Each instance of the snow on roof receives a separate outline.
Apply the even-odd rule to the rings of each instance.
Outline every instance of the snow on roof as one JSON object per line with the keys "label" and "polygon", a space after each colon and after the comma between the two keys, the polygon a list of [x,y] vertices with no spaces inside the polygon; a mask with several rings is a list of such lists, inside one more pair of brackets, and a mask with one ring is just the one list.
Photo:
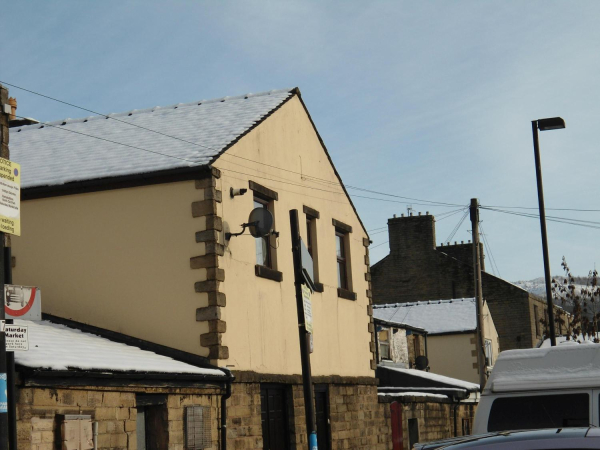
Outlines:
{"label": "snow on roof", "polygon": [[437,374],[414,369],[405,369],[388,366],[382,366],[386,369],[396,371],[410,376],[423,378],[429,380],[465,389],[469,391],[479,391],[479,385],[477,384],[458,379]]}
{"label": "snow on roof", "polygon": [[222,371],[215,369],[201,368],[194,366],[132,346],[116,342],[91,334],[46,321],[36,322],[25,320],[15,320],[16,325],[28,326],[29,342],[29,351],[15,351],[15,360],[17,365],[38,369],[61,370],[78,370],[132,372],[175,373],[225,376]]}
{"label": "snow on roof", "polygon": [[[594,345],[595,343],[589,337],[585,339],[582,335],[578,335],[574,341],[572,335],[568,341],[566,336],[557,336],[556,341],[557,345],[562,345],[560,346],[569,345]],[[551,341],[549,338],[544,340],[538,348],[547,348],[551,347]]]}
{"label": "snow on roof", "polygon": [[436,334],[471,331],[476,330],[476,303],[474,298],[465,298],[461,299],[426,301],[378,305],[373,305],[373,318],[385,321],[408,325],[425,329],[430,335]]}
{"label": "snow on roof", "polygon": [[[10,129],[11,160],[21,164],[22,174],[22,188],[59,185],[70,182],[144,173],[205,165],[210,163],[219,153],[280,105],[294,93],[292,88],[261,93],[152,108],[107,115],[117,120],[108,119],[104,116],[96,116],[23,126]],[[152,132],[147,129],[179,138],[175,139]]]}
{"label": "snow on roof", "polygon": [[378,393],[378,396],[383,397],[389,396],[390,397],[426,397],[435,398],[448,399],[448,396],[440,394],[436,394],[414,391],[416,392],[407,392],[385,393]]}
{"label": "snow on roof", "polygon": [[563,345],[555,347],[505,351],[500,353],[485,388],[485,392],[501,392],[591,387],[600,388],[600,345],[590,344],[592,345]]}

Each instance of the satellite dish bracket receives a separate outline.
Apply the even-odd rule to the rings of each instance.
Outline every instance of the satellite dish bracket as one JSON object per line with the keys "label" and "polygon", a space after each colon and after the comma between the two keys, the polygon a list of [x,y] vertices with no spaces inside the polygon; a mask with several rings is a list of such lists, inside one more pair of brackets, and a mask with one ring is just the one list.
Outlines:
{"label": "satellite dish bracket", "polygon": [[257,225],[258,223],[258,221],[254,221],[256,222],[245,223],[241,225],[242,227],[242,231],[238,233],[225,233],[225,239],[228,240],[232,237],[238,236],[243,234],[248,227]]}

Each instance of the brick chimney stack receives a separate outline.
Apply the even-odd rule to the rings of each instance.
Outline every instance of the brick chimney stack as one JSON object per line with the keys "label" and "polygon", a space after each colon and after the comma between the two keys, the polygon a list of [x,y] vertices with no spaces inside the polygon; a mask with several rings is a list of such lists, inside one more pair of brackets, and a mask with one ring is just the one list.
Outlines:
{"label": "brick chimney stack", "polygon": [[17,101],[16,98],[12,97],[10,97],[8,101],[8,103],[11,107],[11,112],[9,116],[9,120],[15,120],[16,116],[17,105]]}
{"label": "brick chimney stack", "polygon": [[433,215],[422,215],[412,215],[393,218],[388,219],[388,227],[390,247],[390,255],[401,255],[408,257],[424,252],[435,250],[436,247],[434,217]]}

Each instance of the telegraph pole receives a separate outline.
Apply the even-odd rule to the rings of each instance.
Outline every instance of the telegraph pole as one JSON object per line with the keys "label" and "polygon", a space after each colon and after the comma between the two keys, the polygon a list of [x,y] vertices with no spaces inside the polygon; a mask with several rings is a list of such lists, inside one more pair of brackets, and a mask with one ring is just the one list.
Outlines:
{"label": "telegraph pole", "polygon": [[478,199],[472,197],[470,205],[470,217],[472,225],[473,257],[474,285],[474,289],[476,300],[477,330],[477,351],[479,375],[480,391],[483,391],[487,378],[486,373],[484,337],[483,306],[483,302],[481,276],[481,258],[479,240],[479,208]]}
{"label": "telegraph pole", "polygon": [[[7,376],[6,343],[4,330],[0,331],[0,450],[9,450],[9,431],[8,404],[6,394],[8,390],[7,385]],[[4,86],[0,85],[0,157],[8,159],[9,155],[8,138],[9,140],[9,115],[7,110],[8,106],[8,91]],[[0,231],[0,246],[3,248],[0,256],[0,321],[5,321],[4,276],[4,244],[5,234]]]}

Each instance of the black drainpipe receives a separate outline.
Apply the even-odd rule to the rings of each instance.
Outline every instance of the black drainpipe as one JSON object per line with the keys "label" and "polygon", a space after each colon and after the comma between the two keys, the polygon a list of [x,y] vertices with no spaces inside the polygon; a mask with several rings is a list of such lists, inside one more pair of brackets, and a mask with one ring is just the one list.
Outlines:
{"label": "black drainpipe", "polygon": [[460,402],[456,402],[456,400],[454,400],[453,410],[454,428],[454,437],[457,437],[458,433],[457,435],[457,409],[459,405]]}
{"label": "black drainpipe", "polygon": [[223,371],[227,377],[226,384],[226,392],[221,398],[221,450],[227,450],[227,408],[226,401],[231,397],[232,383],[235,378],[232,374],[230,370],[226,368],[220,367],[219,369]]}

